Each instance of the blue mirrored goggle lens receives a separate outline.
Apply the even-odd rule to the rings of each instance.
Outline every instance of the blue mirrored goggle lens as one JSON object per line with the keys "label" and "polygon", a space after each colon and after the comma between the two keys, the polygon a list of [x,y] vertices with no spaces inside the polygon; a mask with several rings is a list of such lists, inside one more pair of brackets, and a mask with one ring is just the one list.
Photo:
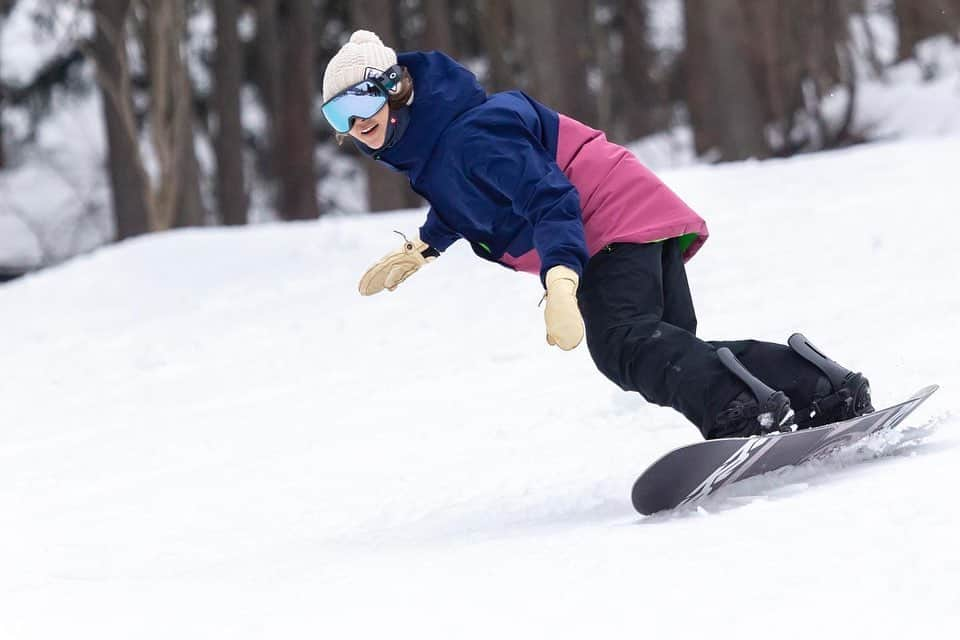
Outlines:
{"label": "blue mirrored goggle lens", "polygon": [[375,83],[370,81],[364,81],[339,94],[323,105],[322,111],[329,124],[339,133],[348,133],[352,125],[352,119],[357,118],[362,119],[371,117],[379,111],[388,100],[383,90]]}

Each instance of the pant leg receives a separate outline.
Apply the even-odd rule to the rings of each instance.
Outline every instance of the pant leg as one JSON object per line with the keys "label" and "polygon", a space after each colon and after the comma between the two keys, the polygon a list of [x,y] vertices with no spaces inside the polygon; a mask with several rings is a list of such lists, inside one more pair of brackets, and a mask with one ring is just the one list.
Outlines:
{"label": "pant leg", "polygon": [[649,402],[677,409],[707,435],[712,429],[715,416],[735,397],[747,388],[719,362],[714,346],[697,338],[692,331],[666,322],[664,317],[666,308],[670,310],[671,318],[694,329],[696,322],[687,287],[672,286],[665,294],[664,275],[673,286],[680,282],[679,273],[669,259],[664,270],[664,250],[668,258],[673,249],[669,243],[649,244],[615,244],[594,256],[585,269],[579,289],[579,303],[585,321],[587,344],[593,360],[601,372],[624,390],[640,392]]}
{"label": "pant leg", "polygon": [[697,320],[678,238],[662,242],[662,254],[661,258],[663,295],[664,300],[663,321],[674,326],[681,328],[695,335],[697,327]]}
{"label": "pant leg", "polygon": [[[784,345],[752,340],[735,341],[709,341],[714,348],[728,347],[750,372],[775,390],[783,391],[790,399],[794,409],[799,410],[809,407],[813,400],[817,382],[822,374],[818,369]],[[678,240],[674,239],[663,243],[662,267],[663,271],[664,303],[663,321],[695,333],[697,322]]]}

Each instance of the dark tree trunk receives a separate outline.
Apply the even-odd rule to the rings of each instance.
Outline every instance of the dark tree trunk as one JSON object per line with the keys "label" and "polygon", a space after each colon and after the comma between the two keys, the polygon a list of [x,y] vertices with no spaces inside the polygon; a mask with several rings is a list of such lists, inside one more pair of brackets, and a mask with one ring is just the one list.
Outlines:
{"label": "dark tree trunk", "polygon": [[217,201],[222,223],[228,225],[242,225],[247,223],[248,199],[243,165],[244,149],[240,101],[243,65],[241,45],[237,31],[238,9],[238,0],[215,0],[217,46],[215,66],[215,91],[214,95],[217,126],[215,137],[217,164]]}
{"label": "dark tree trunk", "polygon": [[894,0],[894,11],[897,23],[899,40],[898,49],[898,61],[913,57],[916,45],[925,38],[941,34],[952,34],[956,39],[960,34],[960,0]]}
{"label": "dark tree trunk", "polygon": [[521,49],[525,65],[529,70],[527,86],[533,97],[560,112],[586,123],[594,122],[596,111],[593,98],[587,83],[587,69],[590,56],[589,30],[585,27],[593,17],[588,15],[593,3],[582,0],[558,3],[553,0],[514,0],[513,14],[523,45]]}
{"label": "dark tree trunk", "polygon": [[[12,0],[0,0],[0,33],[2,33],[6,15],[12,7]],[[0,170],[6,166],[6,160],[4,142],[4,131],[0,126]],[[4,101],[4,87],[0,83],[0,122],[2,122],[2,117]],[[0,67],[2,67],[2,59],[0,59]]]}
{"label": "dark tree trunk", "polygon": [[[420,206],[421,202],[418,196],[411,189],[408,181],[403,175],[390,170],[377,162],[366,161],[368,183],[368,206],[370,211],[379,211],[399,209]],[[351,4],[353,29],[366,29],[375,32],[387,46],[396,49],[398,40],[398,31],[394,22],[393,0],[357,0]]]}
{"label": "dark tree trunk", "polygon": [[855,89],[849,50],[848,22],[855,3],[830,0],[783,0],[776,2],[741,0],[742,17],[746,31],[743,41],[754,86],[758,87],[764,121],[769,126],[771,151],[778,155],[788,155],[800,149],[818,149],[838,145],[846,138],[847,117],[839,126],[829,124],[821,111],[823,100],[837,85],[845,85],[849,92],[847,112],[852,113],[852,97]]}
{"label": "dark tree trunk", "polygon": [[[6,163],[4,145],[4,129],[0,125],[0,169],[4,168]],[[0,123],[2,123],[2,119],[4,104],[4,95],[5,89],[1,82],[0,84]],[[3,11],[5,11],[3,0],[0,0],[0,32],[1,34],[4,26],[4,18]],[[2,56],[0,56],[0,71],[2,71]]]}
{"label": "dark tree trunk", "polygon": [[[178,199],[178,214],[176,223],[177,227],[202,226],[206,224],[207,209],[203,200],[200,181],[201,173],[194,143],[195,136],[195,116],[193,108],[193,88],[186,65],[186,59],[178,58],[179,66],[176,70],[178,87],[182,98],[186,103],[180,114],[178,124],[180,128],[179,139],[184,142],[179,145],[178,178],[181,186]],[[186,18],[184,5],[180,5],[177,15],[177,44],[184,43],[186,36]]]}
{"label": "dark tree trunk", "polygon": [[[4,144],[4,130],[0,126],[0,169],[4,168],[6,163],[5,159]],[[0,0],[0,33],[3,32],[5,16],[8,9],[6,0]],[[0,124],[2,120],[5,87],[0,82]],[[0,70],[2,70],[2,56],[0,56]]]}
{"label": "dark tree trunk", "polygon": [[306,0],[286,0],[279,5],[278,23],[282,37],[282,76],[280,106],[277,124],[277,150],[276,154],[279,189],[278,211],[285,220],[316,219],[320,214],[316,191],[317,182],[314,161],[315,142],[312,117],[315,81],[314,76],[314,34],[313,29],[314,3]]}
{"label": "dark tree trunk", "polygon": [[455,58],[459,55],[455,48],[452,33],[452,23],[449,0],[422,0],[422,10],[424,15],[425,27],[421,46],[414,48],[426,50],[439,50]]}
{"label": "dark tree trunk", "polygon": [[684,7],[687,45],[685,63],[687,83],[687,100],[697,153],[717,152],[722,160],[740,160],[752,157],[762,158],[770,154],[764,135],[765,120],[760,93],[751,75],[745,48],[747,37],[740,0],[685,0]]}
{"label": "dark tree trunk", "polygon": [[129,81],[129,72],[125,44],[125,23],[131,0],[94,0],[93,7],[96,23],[96,31],[91,50],[96,63],[107,135],[110,176],[117,237],[122,239],[146,233],[148,229],[147,177],[142,170]]}
{"label": "dark tree trunk", "polygon": [[[195,148],[193,143],[195,135],[192,109],[188,107],[186,116],[178,122],[180,139],[185,141],[180,150],[178,165],[178,179],[180,186],[177,203],[177,215],[175,227],[202,226],[206,224],[206,208],[203,200],[200,182],[200,170]],[[183,94],[192,106],[192,88],[188,77],[184,74],[182,85]]]}
{"label": "dark tree trunk", "polygon": [[263,160],[263,172],[272,182],[277,176],[277,160],[278,146],[276,141],[278,136],[277,125],[280,111],[282,70],[281,65],[277,17],[277,0],[256,0],[257,31],[256,48],[256,80],[262,104],[267,116],[266,151]]}
{"label": "dark tree trunk", "polygon": [[613,84],[618,90],[615,94],[616,115],[624,121],[626,139],[633,139],[653,133],[666,127],[669,122],[665,87],[654,79],[653,74],[656,55],[649,41],[649,18],[646,0],[621,0],[622,30],[622,45],[619,82]]}
{"label": "dark tree trunk", "polygon": [[506,90],[515,86],[512,62],[515,51],[515,41],[512,20],[510,0],[479,0],[475,4],[481,39],[489,63],[487,85],[489,91],[494,92]]}

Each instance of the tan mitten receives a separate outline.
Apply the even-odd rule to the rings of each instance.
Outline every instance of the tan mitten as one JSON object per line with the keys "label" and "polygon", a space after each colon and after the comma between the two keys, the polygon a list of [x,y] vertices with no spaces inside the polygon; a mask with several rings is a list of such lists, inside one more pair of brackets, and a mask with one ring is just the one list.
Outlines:
{"label": "tan mitten", "polygon": [[429,251],[429,246],[417,237],[412,240],[406,240],[400,250],[390,253],[365,272],[359,284],[359,291],[361,295],[368,296],[381,292],[385,289],[392,291],[401,283],[426,263],[433,260],[434,256],[424,256],[424,252]]}
{"label": "tan mitten", "polygon": [[584,323],[577,302],[576,295],[579,279],[577,273],[565,266],[560,265],[550,268],[546,275],[546,306],[544,314],[548,344],[558,346],[564,350],[571,350],[580,344],[584,336]]}

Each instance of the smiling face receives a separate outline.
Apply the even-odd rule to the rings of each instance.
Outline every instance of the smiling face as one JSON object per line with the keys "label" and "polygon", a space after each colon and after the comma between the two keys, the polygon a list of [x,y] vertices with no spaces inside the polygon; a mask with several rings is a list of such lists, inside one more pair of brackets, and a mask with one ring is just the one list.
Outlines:
{"label": "smiling face", "polygon": [[378,112],[369,118],[355,120],[349,134],[371,149],[378,149],[382,147],[385,141],[385,137],[387,132],[387,126],[389,115],[389,105],[385,104]]}

